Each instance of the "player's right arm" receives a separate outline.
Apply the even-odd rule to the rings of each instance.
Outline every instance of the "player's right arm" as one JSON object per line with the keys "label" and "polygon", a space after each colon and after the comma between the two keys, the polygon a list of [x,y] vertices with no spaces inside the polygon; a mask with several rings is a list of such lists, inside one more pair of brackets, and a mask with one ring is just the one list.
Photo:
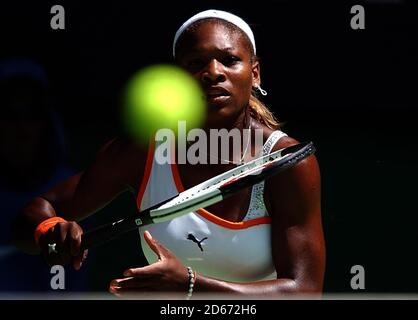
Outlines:
{"label": "player's right arm", "polygon": [[[60,249],[60,256],[46,256],[50,264],[63,264],[71,261],[77,270],[86,254],[80,250],[81,238],[83,231],[77,222],[83,219],[104,207],[122,192],[136,189],[141,178],[146,158],[144,153],[130,141],[118,138],[111,141],[100,151],[94,162],[87,170],[74,176],[59,184],[44,194],[33,199],[22,209],[13,226],[14,242],[21,249],[29,253],[47,252],[47,243],[56,243]],[[40,242],[36,243],[34,235],[35,230],[40,223],[53,217],[61,217],[67,221],[58,223],[39,238]]]}

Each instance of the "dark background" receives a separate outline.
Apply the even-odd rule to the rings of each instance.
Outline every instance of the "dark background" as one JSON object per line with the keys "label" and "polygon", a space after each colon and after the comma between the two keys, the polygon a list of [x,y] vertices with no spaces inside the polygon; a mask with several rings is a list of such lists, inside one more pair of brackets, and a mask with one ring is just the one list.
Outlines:
{"label": "dark background", "polygon": [[[228,10],[243,17],[253,28],[262,69],[262,87],[270,93],[263,100],[284,124],[283,130],[299,140],[314,140],[318,150],[317,154],[322,172],[323,202],[323,219],[327,245],[327,264],[325,292],[350,292],[351,267],[358,264],[366,268],[366,292],[418,292],[417,228],[418,224],[415,193],[418,173],[415,127],[417,110],[418,12],[416,4],[405,1],[333,1],[306,2],[298,1],[272,1],[260,0],[246,4],[228,1],[194,1],[117,2],[47,1],[42,3],[26,1],[0,3],[0,57],[21,56],[34,58],[47,69],[56,108],[63,119],[70,145],[71,164],[80,171],[92,161],[100,146],[119,132],[118,108],[121,91],[129,76],[143,66],[158,62],[170,62],[172,39],[177,28],[189,17],[200,10],[212,8]],[[92,290],[105,290],[110,280],[121,275],[125,268],[144,264],[137,234],[132,233],[91,252],[91,258],[86,267],[91,275],[89,285]],[[136,209],[131,195],[122,196],[87,223],[102,223]],[[366,30],[350,29],[350,7],[355,4],[363,4],[366,11]],[[65,30],[51,30],[50,25],[50,7],[59,3],[65,7]]]}

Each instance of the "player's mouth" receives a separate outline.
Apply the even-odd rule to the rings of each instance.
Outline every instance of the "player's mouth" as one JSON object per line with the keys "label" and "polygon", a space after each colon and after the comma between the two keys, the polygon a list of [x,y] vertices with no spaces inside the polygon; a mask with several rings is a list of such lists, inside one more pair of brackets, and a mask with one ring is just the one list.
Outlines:
{"label": "player's mouth", "polygon": [[226,103],[231,97],[231,95],[229,91],[222,87],[216,86],[212,86],[214,87],[210,87],[205,90],[205,96],[208,103],[217,105]]}

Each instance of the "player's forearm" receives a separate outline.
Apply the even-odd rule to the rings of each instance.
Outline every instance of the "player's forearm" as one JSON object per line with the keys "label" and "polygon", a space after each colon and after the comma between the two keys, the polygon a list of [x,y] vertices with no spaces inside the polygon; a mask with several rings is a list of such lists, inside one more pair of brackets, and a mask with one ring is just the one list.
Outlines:
{"label": "player's forearm", "polygon": [[63,217],[68,220],[72,220],[74,218],[69,215],[70,210],[69,208],[79,181],[81,176],[81,172],[71,177],[54,187],[50,190],[40,197],[36,197],[33,199],[21,209],[12,226],[13,241],[16,246],[22,250],[29,253],[38,253],[39,249],[34,240],[34,232],[39,223],[47,219],[58,215]]}
{"label": "player's forearm", "polygon": [[242,283],[228,282],[210,278],[198,274],[194,288],[195,294],[216,293],[222,293],[236,295],[244,295],[258,297],[283,297],[286,295],[303,294],[316,295],[320,296],[320,292],[315,290],[311,290],[304,286],[298,285],[297,281],[290,279],[284,279],[270,280],[248,283]]}
{"label": "player's forearm", "polygon": [[35,242],[34,232],[39,223],[49,218],[56,216],[56,212],[50,203],[46,200],[40,197],[36,197],[27,204],[16,218],[12,226],[13,242],[18,248],[28,253],[34,254],[39,252],[39,249]]}

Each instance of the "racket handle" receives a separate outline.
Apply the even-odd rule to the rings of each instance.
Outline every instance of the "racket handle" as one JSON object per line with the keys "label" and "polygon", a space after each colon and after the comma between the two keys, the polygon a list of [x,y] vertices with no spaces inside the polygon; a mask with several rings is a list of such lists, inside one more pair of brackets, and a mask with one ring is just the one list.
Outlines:
{"label": "racket handle", "polygon": [[117,234],[114,229],[111,223],[107,225],[103,226],[87,232],[82,235],[81,246],[81,250],[89,249],[91,248],[107,242],[111,240],[115,237],[117,236]]}
{"label": "racket handle", "polygon": [[104,225],[92,230],[87,232],[82,235],[81,246],[82,250],[83,250],[98,246],[118,237],[123,234],[128,232],[139,228],[139,226],[145,225],[151,223],[150,218],[145,215],[145,217],[140,217],[128,218],[120,220],[119,221]]}
{"label": "racket handle", "polygon": [[150,211],[157,208],[163,204],[175,198],[178,194],[164,201],[133,215],[115,222],[103,225],[96,228],[92,230],[85,232],[82,236],[81,246],[82,250],[83,250],[98,246],[111,240],[127,232],[137,229],[141,226],[150,224],[154,223],[153,219],[150,216]]}

